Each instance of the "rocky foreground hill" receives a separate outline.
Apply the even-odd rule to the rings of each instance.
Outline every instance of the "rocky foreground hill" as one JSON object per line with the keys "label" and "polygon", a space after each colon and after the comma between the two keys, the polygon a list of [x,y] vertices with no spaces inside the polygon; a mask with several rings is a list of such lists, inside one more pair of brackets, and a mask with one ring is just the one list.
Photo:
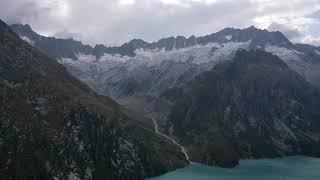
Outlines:
{"label": "rocky foreground hill", "polygon": [[0,21],[0,179],[113,179],[142,179],[146,177],[158,175],[177,168],[186,166],[188,162],[178,146],[158,135],[154,131],[140,123],[134,118],[130,118],[122,112],[122,107],[108,97],[102,97],[97,95],[81,82],[69,74],[64,67],[48,57],[35,48],[19,38],[4,22]]}

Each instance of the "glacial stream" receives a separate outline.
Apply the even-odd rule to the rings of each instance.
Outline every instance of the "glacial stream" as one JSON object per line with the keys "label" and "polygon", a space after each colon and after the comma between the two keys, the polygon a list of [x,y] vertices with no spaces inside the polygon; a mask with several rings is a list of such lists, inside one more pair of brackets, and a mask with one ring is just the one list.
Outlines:
{"label": "glacial stream", "polygon": [[166,138],[167,139],[169,139],[173,143],[179,147],[180,147],[182,152],[185,156],[188,161],[189,161],[189,157],[184,147],[177,142],[177,141],[172,138],[171,138],[164,134],[159,131],[159,127],[155,119],[153,118],[152,118],[154,125],[155,132],[159,135]]}

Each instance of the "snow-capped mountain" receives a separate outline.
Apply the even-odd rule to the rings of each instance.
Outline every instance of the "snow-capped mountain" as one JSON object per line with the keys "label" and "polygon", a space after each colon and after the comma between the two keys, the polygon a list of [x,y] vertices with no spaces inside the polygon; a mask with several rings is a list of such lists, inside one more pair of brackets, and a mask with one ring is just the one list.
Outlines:
{"label": "snow-capped mountain", "polygon": [[119,47],[106,47],[102,45],[97,45],[93,48],[83,44],[79,41],[59,39],[41,36],[36,33],[27,25],[11,25],[12,29],[22,38],[31,44],[38,47],[50,56],[59,60],[59,62],[66,66],[70,72],[80,79],[85,82],[94,90],[100,94],[107,95],[125,103],[132,97],[158,94],[169,88],[181,85],[189,81],[201,72],[209,70],[218,62],[231,59],[236,51],[241,48],[246,49],[263,49],[278,56],[288,64],[293,69],[305,77],[307,80],[316,85],[320,85],[320,57],[319,48],[313,46],[300,44],[294,45],[281,32],[269,32],[265,30],[261,30],[251,27],[242,30],[238,29],[228,28],[213,34],[201,37],[191,36],[189,39],[182,36],[166,38],[152,43],[148,43],[142,40],[138,39],[133,40]]}
{"label": "snow-capped mountain", "polygon": [[[148,43],[140,39],[133,40],[119,47],[106,47],[102,45],[98,45],[93,48],[82,44],[81,42],[72,40],[66,40],[44,37],[37,34],[27,25],[11,25],[14,31],[33,45],[38,47],[46,53],[57,59],[62,64],[66,66],[71,73],[85,82],[94,90],[100,94],[110,96],[120,101],[128,101],[130,97],[150,95],[158,94],[169,88],[181,85],[189,81],[201,72],[209,70],[216,64],[221,61],[230,60],[238,49],[263,49],[278,56],[293,69],[303,76],[310,82],[320,87],[320,49],[311,45],[293,44],[280,32],[270,32],[266,30],[261,30],[252,26],[246,29],[242,29],[227,28],[213,34],[201,37],[192,36],[188,38],[182,36],[165,38],[153,43]],[[60,48],[64,49],[63,54],[58,49]]]}
{"label": "snow-capped mountain", "polygon": [[108,95],[117,99],[135,95],[152,94],[162,92],[162,91],[184,83],[190,80],[199,73],[208,70],[220,61],[230,58],[235,51],[240,48],[249,48],[249,42],[228,42],[223,44],[211,43],[204,45],[197,45],[190,47],[172,50],[171,51],[159,50],[140,49],[135,51],[136,55],[134,57],[122,56],[113,56],[106,54],[97,61],[93,56],[87,55],[80,55],[77,61],[67,58],[63,58],[58,61],[63,64],[75,75],[87,83],[97,92],[101,94]]}

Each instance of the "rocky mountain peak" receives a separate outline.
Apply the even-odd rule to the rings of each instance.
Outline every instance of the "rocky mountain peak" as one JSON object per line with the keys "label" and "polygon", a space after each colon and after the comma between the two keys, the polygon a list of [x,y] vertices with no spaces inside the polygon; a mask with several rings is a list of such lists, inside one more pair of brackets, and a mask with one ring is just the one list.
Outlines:
{"label": "rocky mountain peak", "polygon": [[33,41],[37,41],[41,39],[42,36],[33,31],[33,30],[29,24],[21,25],[23,24],[13,24],[12,26],[11,24],[11,29],[12,29],[21,37],[25,37]]}
{"label": "rocky mountain peak", "polygon": [[105,53],[107,51],[107,47],[105,45],[101,44],[97,44],[97,46],[96,44],[92,51],[92,54],[97,57],[97,59],[101,58]]}
{"label": "rocky mountain peak", "polygon": [[275,45],[275,46],[291,48],[293,47],[293,44],[280,32],[279,31],[273,32],[268,31],[259,29],[253,26],[243,29],[239,29],[229,28],[223,29],[223,30],[213,34],[211,36],[216,37],[213,39],[219,39],[221,43],[222,42],[225,42],[225,38],[229,41],[240,42],[246,42],[251,41],[251,47],[254,48],[260,47],[263,48],[269,45]]}
{"label": "rocky mountain peak", "polygon": [[252,30],[258,30],[255,26],[252,25],[249,27],[245,29]]}
{"label": "rocky mountain peak", "polygon": [[21,32],[26,32],[24,33],[30,32],[28,33],[32,32],[33,33],[34,32],[30,25],[28,24],[12,24],[11,27],[13,27],[15,29],[20,29]]}
{"label": "rocky mountain peak", "polygon": [[129,46],[133,48],[134,49],[146,48],[151,45],[149,44],[151,43],[148,43],[145,41],[141,39],[134,39],[129,42],[124,44],[123,46]]}

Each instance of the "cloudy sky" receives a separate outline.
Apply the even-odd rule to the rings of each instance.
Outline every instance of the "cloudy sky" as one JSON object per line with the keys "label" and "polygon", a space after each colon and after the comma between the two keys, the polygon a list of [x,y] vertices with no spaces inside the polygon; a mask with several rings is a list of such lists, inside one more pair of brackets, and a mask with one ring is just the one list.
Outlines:
{"label": "cloudy sky", "polygon": [[98,43],[110,45],[117,45],[134,38],[141,38],[148,41],[154,41],[164,37],[180,35],[188,36],[193,35],[206,35],[217,31],[227,27],[244,28],[252,25],[262,29],[279,30],[286,34],[292,41],[312,44],[320,46],[320,0],[1,0],[0,14],[0,18],[10,24],[17,23],[30,24],[34,30],[43,35],[67,38],[71,37],[92,45]]}

